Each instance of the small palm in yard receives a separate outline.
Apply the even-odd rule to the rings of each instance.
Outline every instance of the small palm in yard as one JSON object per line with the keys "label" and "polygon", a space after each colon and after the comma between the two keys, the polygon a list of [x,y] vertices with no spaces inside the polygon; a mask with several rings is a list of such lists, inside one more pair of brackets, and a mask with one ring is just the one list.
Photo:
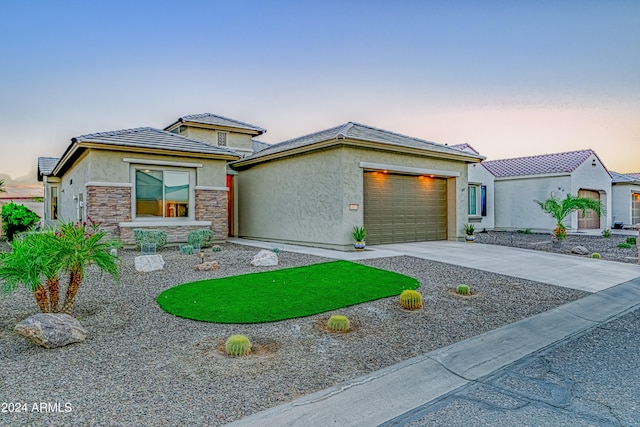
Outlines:
{"label": "small palm in yard", "polygon": [[[110,253],[111,248],[120,246],[116,241],[106,239],[106,233],[91,225],[76,223],[66,223],[56,232],[48,231],[26,235],[20,239],[15,239],[12,245],[12,252],[3,255],[0,259],[0,279],[3,283],[2,291],[11,292],[19,285],[23,285],[32,290],[41,312],[61,312],[71,314],[75,298],[88,266],[94,264],[102,271],[106,271],[117,279],[118,273],[117,258]],[[64,271],[68,272],[70,276],[62,310],[59,309],[59,274]]]}
{"label": "small palm in yard", "polygon": [[119,246],[118,242],[107,238],[107,233],[99,230],[92,222],[89,226],[85,223],[64,223],[56,234],[58,241],[53,254],[58,260],[61,269],[69,273],[69,282],[61,312],[67,314],[72,313],[75,298],[84,277],[87,268],[91,265],[97,265],[102,272],[107,272],[117,280],[119,276],[117,258],[110,253],[111,249]]}
{"label": "small palm in yard", "polygon": [[583,218],[588,210],[594,210],[600,217],[602,210],[601,205],[599,201],[589,198],[573,196],[569,194],[565,199],[560,200],[552,193],[548,199],[544,201],[534,200],[542,209],[546,213],[556,220],[556,227],[553,233],[554,237],[560,240],[566,238],[566,227],[563,223],[568,215],[575,211],[581,211]]}
{"label": "small palm in yard", "polygon": [[[46,233],[28,235],[21,239],[14,239],[11,253],[4,254],[0,262],[0,278],[3,282],[2,292],[11,292],[19,285],[25,286],[32,291],[41,313],[57,312],[57,302],[58,286],[57,271],[50,257],[44,253]],[[48,289],[43,286],[43,279],[47,280]],[[54,306],[51,301],[57,301]]]}

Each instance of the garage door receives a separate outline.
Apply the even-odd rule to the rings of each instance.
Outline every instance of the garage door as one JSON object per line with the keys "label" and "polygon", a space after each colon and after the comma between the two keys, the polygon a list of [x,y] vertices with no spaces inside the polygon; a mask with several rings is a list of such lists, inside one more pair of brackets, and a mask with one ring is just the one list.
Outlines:
{"label": "garage door", "polygon": [[409,242],[447,239],[447,190],[446,179],[394,174],[378,172],[364,172],[364,224],[367,231],[366,244],[379,244]]}
{"label": "garage door", "polygon": [[632,193],[632,224],[640,224],[640,194],[634,193]]}
{"label": "garage door", "polygon": [[[587,211],[585,217],[583,217],[581,212],[578,213],[578,229],[600,229],[600,218],[596,212],[592,211]],[[589,198],[595,200],[600,201],[600,196],[599,192],[595,191],[587,190],[578,190],[578,197],[582,197]]]}

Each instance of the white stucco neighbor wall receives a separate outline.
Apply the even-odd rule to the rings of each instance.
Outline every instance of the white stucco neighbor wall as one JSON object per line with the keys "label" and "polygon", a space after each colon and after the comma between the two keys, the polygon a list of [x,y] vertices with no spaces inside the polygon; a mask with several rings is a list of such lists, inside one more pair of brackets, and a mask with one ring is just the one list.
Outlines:
{"label": "white stucco neighbor wall", "polygon": [[510,230],[521,229],[530,229],[534,231],[551,231],[555,226],[555,220],[545,213],[533,200],[545,201],[553,191],[557,198],[565,198],[571,187],[571,179],[570,174],[544,177],[540,176],[513,178],[495,178],[495,228]]}
{"label": "white stucco neighbor wall", "polygon": [[473,217],[469,216],[467,222],[473,223],[477,231],[480,231],[484,229],[490,230],[495,227],[495,204],[494,200],[495,196],[495,177],[480,163],[473,163],[468,165],[468,180],[469,184],[477,184],[486,186],[486,216],[482,216],[478,215]]}
{"label": "white stucco neighbor wall", "polygon": [[[600,229],[611,228],[612,208],[612,178],[606,169],[595,155],[592,155],[572,172],[572,180],[571,195],[577,195],[579,190],[586,190],[599,191],[601,203],[604,210],[600,219]],[[571,214],[571,228],[577,228],[579,212]]]}
{"label": "white stucco neighbor wall", "polygon": [[[458,174],[460,178],[450,179],[449,200],[450,217],[448,227],[449,238],[462,237],[462,225],[467,219],[466,201],[456,200],[462,198],[467,184],[467,168],[464,162],[414,156],[354,148],[341,147],[296,156],[264,163],[239,172],[237,182],[239,235],[244,237],[325,247],[346,250],[352,248],[353,243],[351,233],[353,226],[363,224],[363,177],[364,169],[359,165],[363,162],[451,171]],[[359,205],[357,210],[348,209],[350,204]]]}
{"label": "white stucco neighbor wall", "polygon": [[615,222],[623,222],[624,226],[634,225],[632,222],[632,193],[640,194],[640,185],[621,183],[612,184],[612,205],[611,212],[612,216],[611,221],[612,227]]}

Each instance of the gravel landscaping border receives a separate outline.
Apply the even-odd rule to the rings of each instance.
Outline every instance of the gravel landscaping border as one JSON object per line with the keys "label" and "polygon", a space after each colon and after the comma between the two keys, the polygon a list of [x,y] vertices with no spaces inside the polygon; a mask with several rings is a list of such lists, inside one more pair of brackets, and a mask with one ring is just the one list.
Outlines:
{"label": "gravel landscaping border", "polygon": [[[425,308],[412,312],[401,310],[397,298],[387,298],[309,317],[255,325],[226,325],[200,322],[171,316],[160,309],[155,300],[160,292],[172,286],[190,281],[267,270],[275,267],[251,267],[250,260],[259,249],[226,243],[220,253],[207,252],[207,259],[219,261],[220,269],[212,272],[193,271],[200,257],[180,255],[177,249],[168,248],[160,252],[166,263],[164,271],[137,273],[132,265],[136,251],[121,251],[122,279],[120,285],[91,269],[77,296],[74,315],[90,333],[87,342],[47,351],[16,335],[13,329],[18,322],[38,311],[33,296],[24,289],[0,298],[0,402],[26,402],[28,412],[0,413],[0,425],[220,425],[516,321],[588,295],[584,292],[406,256],[368,260],[361,263],[412,276],[419,280]],[[256,345],[256,354],[248,357],[230,358],[220,352],[220,346],[229,335],[246,334]],[[329,333],[323,326],[330,314],[342,313],[353,321],[354,331],[342,334]],[[320,257],[280,251],[280,268],[329,261]],[[60,410],[53,413],[32,412],[33,403],[59,403]],[[460,283],[470,284],[474,296],[464,298],[450,291]]]}

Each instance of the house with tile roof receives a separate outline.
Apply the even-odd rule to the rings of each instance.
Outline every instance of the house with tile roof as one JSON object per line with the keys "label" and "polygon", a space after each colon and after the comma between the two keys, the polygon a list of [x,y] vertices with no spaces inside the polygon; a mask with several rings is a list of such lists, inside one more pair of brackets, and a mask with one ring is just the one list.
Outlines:
{"label": "house with tile roof", "polygon": [[614,228],[625,228],[640,225],[640,173],[633,173],[623,174],[611,171],[612,179],[612,219]]}
{"label": "house with tile roof", "polygon": [[464,237],[463,225],[467,220],[467,164],[480,162],[484,158],[476,153],[463,152],[444,145],[353,122],[348,123],[272,145],[252,155],[229,164],[237,172],[238,222],[238,235],[249,238],[346,250],[353,248],[352,230],[354,226],[364,226],[367,231],[366,243],[377,244],[435,240],[460,239]]}
{"label": "house with tile roof", "polygon": [[611,227],[612,189],[612,176],[593,150],[588,149],[576,151],[481,162],[483,167],[494,176],[495,228],[511,230],[516,229],[530,229],[536,231],[551,231],[555,225],[554,220],[542,211],[534,200],[544,201],[552,194],[561,199],[570,194],[599,200],[605,210],[601,217],[591,211],[584,217],[576,212],[572,213],[566,222],[567,229],[575,231],[586,229],[602,229]]}
{"label": "house with tile roof", "polygon": [[[134,243],[133,230],[140,227],[167,230],[168,242],[185,242],[189,232],[208,227],[220,241],[228,236],[228,207],[227,162],[239,159],[241,155],[226,146],[201,141],[172,132],[148,127],[94,133],[75,137],[59,159],[39,158],[39,176],[45,184],[46,221],[84,221],[89,217],[102,223],[102,227],[128,245]],[[221,128],[228,132],[232,124],[226,123]],[[241,133],[247,131],[243,123]]]}
{"label": "house with tile roof", "polygon": [[48,221],[93,219],[126,244],[134,243],[134,229],[149,228],[167,230],[168,242],[184,242],[192,229],[210,228],[218,240],[234,236],[347,250],[353,249],[352,231],[354,226],[366,226],[369,244],[464,238],[463,225],[467,220],[467,165],[484,159],[478,153],[460,151],[444,145],[352,122],[271,145],[253,139],[267,132],[264,128],[221,116],[206,113],[181,117],[163,130],[146,127],[96,133],[75,137],[60,158],[40,158],[38,175],[46,185]]}

